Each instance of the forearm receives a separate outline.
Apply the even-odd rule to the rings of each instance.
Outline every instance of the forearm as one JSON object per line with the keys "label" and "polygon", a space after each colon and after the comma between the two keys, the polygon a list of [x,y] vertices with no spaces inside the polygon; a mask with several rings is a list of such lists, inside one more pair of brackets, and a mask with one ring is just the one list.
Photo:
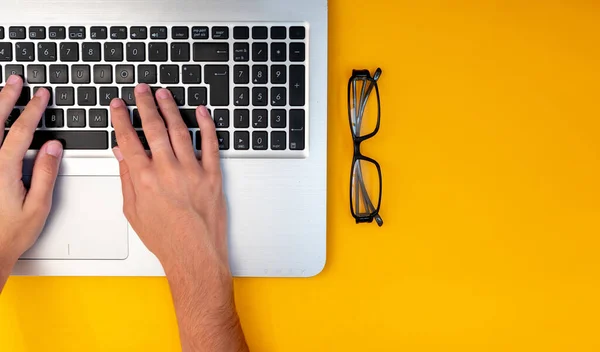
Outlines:
{"label": "forearm", "polygon": [[15,261],[10,259],[7,257],[3,257],[1,253],[0,254],[0,293],[2,292],[8,278],[9,277],[14,265]]}

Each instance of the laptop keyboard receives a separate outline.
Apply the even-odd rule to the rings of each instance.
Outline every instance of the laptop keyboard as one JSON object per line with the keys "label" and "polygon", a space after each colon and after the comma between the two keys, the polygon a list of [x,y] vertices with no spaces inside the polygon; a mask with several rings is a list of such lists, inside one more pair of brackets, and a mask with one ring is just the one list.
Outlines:
{"label": "laptop keyboard", "polygon": [[148,150],[133,92],[136,84],[147,83],[155,90],[162,87],[170,90],[190,131],[195,148],[200,151],[201,140],[195,115],[195,107],[206,104],[214,119],[220,148],[224,157],[302,157],[307,148],[308,123],[307,104],[308,71],[306,66],[308,33],[304,25],[239,24],[228,25],[214,24],[123,26],[118,25],[68,26],[0,26],[0,82],[4,82],[12,74],[23,76],[25,83],[21,96],[5,125],[8,131],[36,90],[43,86],[52,93],[49,105],[35,134],[31,149],[38,149],[49,139],[60,139],[67,150],[107,151],[117,143],[110,120],[109,105],[112,98],[121,97],[129,107],[133,125]]}

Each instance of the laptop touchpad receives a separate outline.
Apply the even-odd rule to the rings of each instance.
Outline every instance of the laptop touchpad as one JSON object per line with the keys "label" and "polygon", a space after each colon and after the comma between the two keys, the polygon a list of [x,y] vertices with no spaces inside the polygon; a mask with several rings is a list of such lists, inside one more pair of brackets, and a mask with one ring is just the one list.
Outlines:
{"label": "laptop touchpad", "polygon": [[126,259],[128,255],[128,224],[122,212],[122,197],[120,181],[119,177],[77,176],[58,176],[54,196],[53,207],[44,230],[36,244],[20,258],[25,259]]}

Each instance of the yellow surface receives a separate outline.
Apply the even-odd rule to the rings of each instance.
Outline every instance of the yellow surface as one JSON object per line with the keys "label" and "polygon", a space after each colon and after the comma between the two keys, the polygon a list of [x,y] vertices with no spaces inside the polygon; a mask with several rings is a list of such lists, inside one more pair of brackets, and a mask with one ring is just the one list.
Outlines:
{"label": "yellow surface", "polygon": [[[257,351],[599,351],[598,320],[600,313],[600,121],[600,5],[593,1],[509,1],[495,2],[379,1],[335,0],[330,3],[330,65],[328,263],[322,275],[309,279],[236,279],[237,302],[250,345]],[[0,351],[178,351],[178,337],[167,282],[158,278],[11,278],[0,301]],[[354,225],[348,210],[348,175],[352,149],[346,115],[345,87],[352,68],[373,68],[383,67],[381,82],[383,117],[380,135],[363,146],[365,154],[378,158],[384,171],[383,227]]]}

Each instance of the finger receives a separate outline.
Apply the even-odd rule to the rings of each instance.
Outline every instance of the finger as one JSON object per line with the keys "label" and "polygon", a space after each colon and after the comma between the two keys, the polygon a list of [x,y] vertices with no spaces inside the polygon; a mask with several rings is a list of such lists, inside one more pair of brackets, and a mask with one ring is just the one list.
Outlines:
{"label": "finger", "polygon": [[202,152],[202,167],[209,172],[220,173],[220,160],[219,147],[214,123],[205,106],[199,106],[196,111],[196,115],[201,133],[202,145],[201,144]]}
{"label": "finger", "polygon": [[166,123],[171,145],[176,156],[182,162],[192,162],[196,163],[196,159],[189,131],[182,118],[179,109],[174,100],[169,90],[165,89],[159,89],[156,94],[157,100],[163,117]]}
{"label": "finger", "polygon": [[131,123],[129,112],[125,105],[121,99],[116,98],[111,101],[110,107],[111,109],[111,118],[115,131],[115,136],[125,159],[126,159],[131,167],[136,169],[147,165],[150,161],[140,141],[138,136]]}
{"label": "finger", "polygon": [[140,84],[135,89],[136,102],[140,115],[144,132],[154,159],[159,160],[175,160],[175,157],[164,122],[157,109],[150,87],[146,84]]}
{"label": "finger", "polygon": [[14,124],[12,126],[0,151],[0,155],[6,160],[21,163],[32,142],[34,132],[47,106],[49,98],[49,92],[44,88],[39,88],[32,100],[28,104]]}
{"label": "finger", "polygon": [[60,162],[62,158],[63,150],[62,144],[58,141],[49,141],[43,145],[38,154],[34,164],[30,189],[25,200],[24,209],[34,211],[41,211],[45,213],[49,212],[52,202],[52,198],[54,187],[58,173]]}
{"label": "finger", "polygon": [[131,215],[133,207],[135,204],[136,196],[134,187],[131,178],[128,166],[121,152],[119,147],[113,148],[113,152],[115,156],[119,163],[121,183],[122,183],[123,203],[123,210],[126,215],[127,216]]}
{"label": "finger", "polygon": [[[4,126],[6,121],[11,113],[20,95],[22,89],[23,83],[21,76],[13,75],[8,78],[5,86],[0,93],[0,125]],[[1,133],[0,132],[0,145],[5,134]]]}

